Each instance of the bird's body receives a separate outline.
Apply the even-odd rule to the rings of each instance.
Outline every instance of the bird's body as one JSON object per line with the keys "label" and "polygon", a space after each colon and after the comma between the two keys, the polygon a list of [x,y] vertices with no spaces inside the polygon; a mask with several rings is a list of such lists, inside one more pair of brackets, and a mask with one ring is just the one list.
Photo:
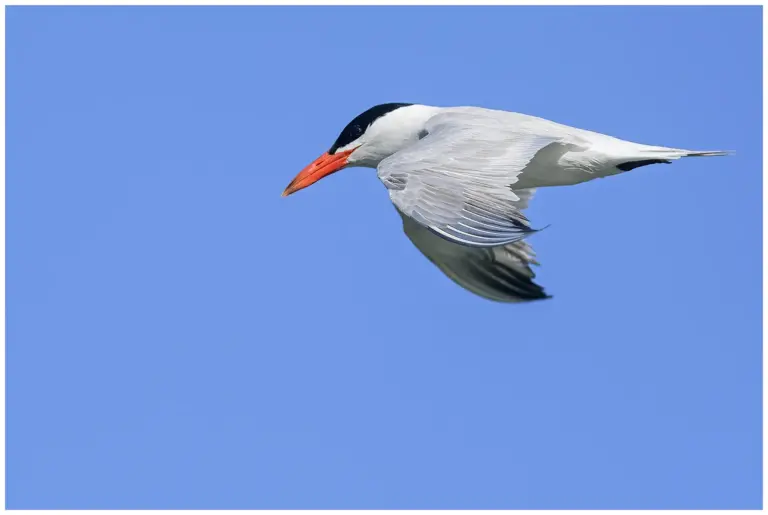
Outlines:
{"label": "bird's body", "polygon": [[363,113],[350,122],[329,151],[301,172],[286,190],[285,195],[297,191],[348,165],[377,168],[379,177],[389,191],[390,197],[402,218],[407,236],[433,263],[458,284],[479,295],[493,300],[510,302],[548,297],[532,280],[533,251],[523,239],[535,231],[522,213],[538,187],[570,185],[617,174],[650,164],[671,162],[682,157],[720,155],[725,152],[702,152],[640,144],[522,114],[474,107],[438,107],[410,104],[382,104]]}

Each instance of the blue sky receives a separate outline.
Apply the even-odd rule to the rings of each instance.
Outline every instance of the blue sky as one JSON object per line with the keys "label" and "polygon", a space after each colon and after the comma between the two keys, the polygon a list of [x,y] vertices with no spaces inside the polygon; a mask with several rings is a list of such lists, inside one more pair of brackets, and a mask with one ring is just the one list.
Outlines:
{"label": "blue sky", "polygon": [[[761,507],[761,188],[761,8],[530,8],[10,8],[7,19],[7,507],[24,508],[757,508]],[[404,238],[398,217],[373,170],[348,169],[284,200],[279,194],[300,169],[329,147],[348,120],[375,104],[392,101],[490,107],[522,112],[640,142],[687,148],[736,150],[729,158],[691,159],[572,187],[540,190],[527,214],[536,226],[552,226],[531,238],[542,264],[537,276],[554,299],[528,305],[500,305],[472,296],[445,278]]]}

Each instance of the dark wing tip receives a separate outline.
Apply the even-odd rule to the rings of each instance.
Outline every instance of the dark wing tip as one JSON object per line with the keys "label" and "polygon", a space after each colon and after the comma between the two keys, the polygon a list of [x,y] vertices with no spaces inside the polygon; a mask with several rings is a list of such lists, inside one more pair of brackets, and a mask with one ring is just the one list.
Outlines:
{"label": "dark wing tip", "polygon": [[552,298],[545,291],[543,287],[533,281],[533,277],[518,270],[498,262],[478,261],[467,261],[467,265],[470,270],[476,286],[473,290],[478,295],[498,302],[513,303],[525,302]]}

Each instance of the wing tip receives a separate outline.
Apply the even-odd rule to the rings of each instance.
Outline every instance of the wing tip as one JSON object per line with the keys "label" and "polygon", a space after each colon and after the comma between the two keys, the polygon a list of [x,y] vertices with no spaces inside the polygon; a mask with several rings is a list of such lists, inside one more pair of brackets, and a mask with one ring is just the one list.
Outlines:
{"label": "wing tip", "polygon": [[539,302],[548,300],[553,298],[553,296],[542,292],[542,295],[532,296],[524,296],[516,295],[505,298],[496,298],[484,297],[487,299],[496,302],[504,304],[517,304]]}

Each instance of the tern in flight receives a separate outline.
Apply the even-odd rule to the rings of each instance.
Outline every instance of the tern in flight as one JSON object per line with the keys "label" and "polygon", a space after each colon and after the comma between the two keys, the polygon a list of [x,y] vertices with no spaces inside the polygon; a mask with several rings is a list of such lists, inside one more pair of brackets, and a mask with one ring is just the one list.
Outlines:
{"label": "tern in flight", "polygon": [[651,164],[668,163],[683,157],[726,155],[724,151],[695,151],[640,144],[518,113],[474,107],[440,107],[403,103],[388,103],[375,106],[354,118],[342,131],[330,149],[301,171],[282,193],[286,197],[345,167],[375,168],[402,220],[405,234],[424,255],[452,280],[477,295],[499,302],[518,302],[550,298],[535,281],[531,265],[536,263],[535,254],[525,238],[537,231],[523,214],[538,187],[571,185],[628,171]]}

